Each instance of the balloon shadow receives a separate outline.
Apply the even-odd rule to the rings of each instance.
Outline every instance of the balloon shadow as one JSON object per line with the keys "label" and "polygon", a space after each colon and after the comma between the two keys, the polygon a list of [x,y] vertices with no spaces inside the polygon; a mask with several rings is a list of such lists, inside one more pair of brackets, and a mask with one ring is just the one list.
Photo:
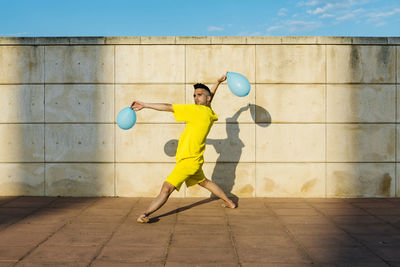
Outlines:
{"label": "balloon shadow", "polygon": [[262,127],[268,127],[271,123],[271,116],[269,112],[267,110],[260,106],[254,104],[250,104],[249,103],[251,116],[256,125]]}

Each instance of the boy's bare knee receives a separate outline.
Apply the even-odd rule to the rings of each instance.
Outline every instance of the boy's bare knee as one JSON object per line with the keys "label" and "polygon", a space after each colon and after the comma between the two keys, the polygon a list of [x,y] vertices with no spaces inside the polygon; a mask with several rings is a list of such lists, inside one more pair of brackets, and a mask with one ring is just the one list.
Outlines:
{"label": "boy's bare knee", "polygon": [[209,181],[210,180],[206,179],[200,183],[199,184],[200,186],[205,187],[208,183]]}
{"label": "boy's bare knee", "polygon": [[175,187],[173,185],[166,182],[165,181],[161,189],[161,193],[164,194],[169,195],[174,191]]}

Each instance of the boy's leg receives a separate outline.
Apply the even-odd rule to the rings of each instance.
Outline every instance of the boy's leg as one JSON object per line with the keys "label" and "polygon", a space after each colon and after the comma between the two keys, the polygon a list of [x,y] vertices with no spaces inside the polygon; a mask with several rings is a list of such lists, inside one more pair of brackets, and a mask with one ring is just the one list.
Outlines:
{"label": "boy's leg", "polygon": [[145,212],[138,217],[137,222],[142,223],[148,222],[149,220],[148,216],[163,206],[169,197],[171,193],[175,190],[175,187],[171,184],[167,182],[164,182],[162,186],[161,190],[159,194],[151,203]]}
{"label": "boy's leg", "polygon": [[230,208],[236,208],[236,206],[234,202],[228,198],[221,188],[218,185],[211,181],[207,179],[206,178],[203,182],[199,183],[199,185],[205,188],[215,195],[221,199],[225,201],[225,202],[224,206]]}

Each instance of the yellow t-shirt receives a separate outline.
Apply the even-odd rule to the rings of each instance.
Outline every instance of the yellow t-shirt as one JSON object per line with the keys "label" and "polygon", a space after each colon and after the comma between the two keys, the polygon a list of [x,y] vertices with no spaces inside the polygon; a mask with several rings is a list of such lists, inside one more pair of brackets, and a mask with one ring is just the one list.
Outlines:
{"label": "yellow t-shirt", "polygon": [[184,131],[181,135],[179,139],[176,155],[176,161],[178,162],[184,159],[193,159],[200,163],[203,163],[203,156],[205,149],[206,138],[214,121],[218,120],[217,116],[211,108],[203,105],[189,104],[173,104],[173,113],[176,121],[186,121],[186,126]]}

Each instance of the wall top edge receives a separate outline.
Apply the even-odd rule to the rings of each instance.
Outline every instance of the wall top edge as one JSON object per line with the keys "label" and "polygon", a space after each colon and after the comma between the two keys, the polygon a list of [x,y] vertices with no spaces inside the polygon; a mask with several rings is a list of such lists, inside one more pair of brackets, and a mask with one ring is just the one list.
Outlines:
{"label": "wall top edge", "polygon": [[0,45],[121,45],[144,44],[160,44],[164,45],[169,44],[228,44],[232,45],[237,44],[326,44],[341,44],[364,45],[396,45],[400,44],[400,37],[351,37],[329,36],[181,36],[149,37],[137,36],[127,36],[123,37],[0,37]]}

